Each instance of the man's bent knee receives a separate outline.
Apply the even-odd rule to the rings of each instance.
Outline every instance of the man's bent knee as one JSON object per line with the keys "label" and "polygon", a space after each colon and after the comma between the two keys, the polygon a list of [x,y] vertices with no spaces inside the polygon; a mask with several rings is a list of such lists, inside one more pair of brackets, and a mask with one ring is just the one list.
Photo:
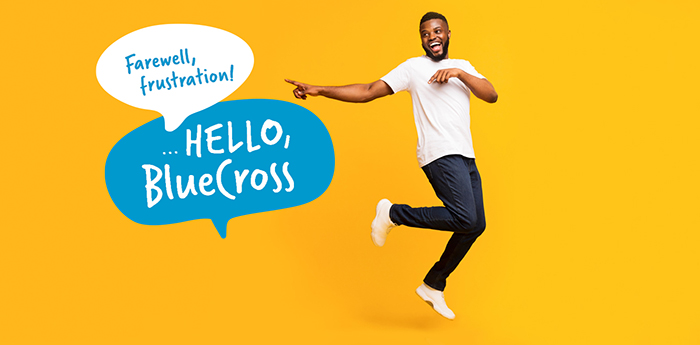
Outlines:
{"label": "man's bent knee", "polygon": [[476,234],[477,237],[481,235],[485,231],[486,225],[485,220],[480,220],[474,221],[470,219],[466,218],[462,218],[457,221],[457,229],[455,229],[455,232],[468,233]]}
{"label": "man's bent knee", "polygon": [[475,221],[469,218],[465,217],[460,217],[456,219],[453,225],[454,228],[453,231],[463,233],[473,233],[479,231],[483,231],[480,226],[481,222]]}
{"label": "man's bent knee", "polygon": [[477,237],[481,235],[485,230],[486,226],[485,221],[481,221],[477,227],[476,229]]}

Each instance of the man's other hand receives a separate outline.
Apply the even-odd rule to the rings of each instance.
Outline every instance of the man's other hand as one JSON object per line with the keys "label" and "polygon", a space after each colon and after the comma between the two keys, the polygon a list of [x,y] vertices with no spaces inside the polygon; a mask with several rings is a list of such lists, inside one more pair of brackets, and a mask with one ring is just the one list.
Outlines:
{"label": "man's other hand", "polygon": [[439,70],[432,76],[428,82],[430,84],[434,82],[441,84],[448,82],[449,79],[455,77],[459,78],[460,74],[464,71],[458,68],[451,68]]}

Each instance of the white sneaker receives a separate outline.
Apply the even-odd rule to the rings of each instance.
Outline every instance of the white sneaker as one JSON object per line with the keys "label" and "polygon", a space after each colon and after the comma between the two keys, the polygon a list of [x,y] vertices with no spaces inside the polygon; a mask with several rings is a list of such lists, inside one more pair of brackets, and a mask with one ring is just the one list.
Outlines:
{"label": "white sneaker", "polygon": [[379,247],[383,246],[386,240],[386,238],[392,228],[396,226],[390,219],[389,212],[392,205],[390,201],[386,199],[381,199],[378,203],[376,207],[376,214],[374,219],[371,225],[371,238],[374,244]]}
{"label": "white sneaker", "polygon": [[433,307],[434,310],[441,315],[446,318],[452,320],[455,318],[455,314],[448,308],[444,299],[444,295],[442,291],[436,290],[430,287],[425,284],[423,284],[416,289],[416,293],[426,302]]}

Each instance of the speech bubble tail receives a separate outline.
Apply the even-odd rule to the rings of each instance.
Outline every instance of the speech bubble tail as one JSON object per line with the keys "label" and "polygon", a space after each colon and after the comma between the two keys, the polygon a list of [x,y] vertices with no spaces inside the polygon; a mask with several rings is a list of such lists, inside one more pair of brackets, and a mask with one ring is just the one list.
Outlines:
{"label": "speech bubble tail", "polygon": [[216,229],[220,235],[222,239],[225,239],[227,235],[227,227],[228,219],[212,219],[212,221]]}
{"label": "speech bubble tail", "polygon": [[166,116],[166,113],[160,113],[163,114],[165,127],[166,131],[171,132],[177,129],[184,121],[190,114],[172,113],[167,113],[168,116]]}

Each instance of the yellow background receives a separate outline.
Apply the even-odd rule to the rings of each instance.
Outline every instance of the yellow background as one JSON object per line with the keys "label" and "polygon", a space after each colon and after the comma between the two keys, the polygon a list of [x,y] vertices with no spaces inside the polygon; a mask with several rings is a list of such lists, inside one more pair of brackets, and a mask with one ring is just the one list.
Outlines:
{"label": "yellow background", "polygon": [[[135,1],[4,4],[2,14],[2,183],[0,249],[0,344],[54,343],[421,344],[700,344],[699,249],[700,241],[698,165],[698,3],[694,1],[407,1],[386,3],[364,0],[344,2],[165,2]],[[104,183],[104,163],[111,148],[121,137],[159,114],[124,105],[100,89],[94,69],[100,54],[115,40],[137,29],[163,23],[194,23],[225,29],[246,40],[255,54],[255,68],[246,83],[226,99],[268,98],[300,103],[322,119],[332,136],[337,158],[334,180],[321,198],[299,207],[237,218],[229,221],[229,238],[222,240],[208,219],[157,227],[131,223],[111,202]],[[372,246],[368,228],[380,198],[419,206],[439,203],[415,160],[415,134],[409,94],[403,93],[366,104],[349,104],[325,99],[295,100],[284,78],[331,85],[374,81],[408,58],[421,55],[417,21],[427,10],[445,13],[453,30],[449,56],[468,60],[495,85],[500,97],[497,103],[472,102],[472,127],[487,209],[488,228],[447,283],[446,299],[458,318],[453,322],[442,319],[413,293],[442,250],[449,233],[408,228],[395,228],[383,249]]]}

